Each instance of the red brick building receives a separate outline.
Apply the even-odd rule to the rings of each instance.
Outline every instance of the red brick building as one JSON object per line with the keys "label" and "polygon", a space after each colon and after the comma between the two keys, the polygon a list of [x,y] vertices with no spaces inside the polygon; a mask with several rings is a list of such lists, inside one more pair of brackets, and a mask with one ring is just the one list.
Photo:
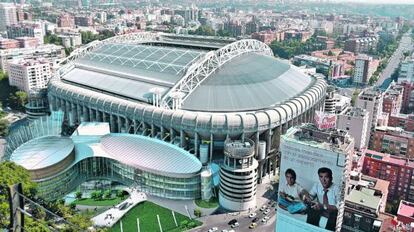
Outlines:
{"label": "red brick building", "polygon": [[410,104],[411,94],[414,89],[414,83],[404,81],[404,82],[398,84],[401,85],[403,88],[402,105],[402,107],[401,112],[406,113],[408,113],[412,107],[410,107]]}
{"label": "red brick building", "polygon": [[389,187],[388,198],[390,200],[401,199],[410,201],[414,201],[414,162],[406,159],[390,155],[391,154],[382,153],[370,150],[366,150],[364,156],[364,160],[362,169],[362,173],[366,175],[380,179],[390,181]]}
{"label": "red brick building", "polygon": [[414,223],[414,203],[405,201],[401,201],[399,207],[397,214],[397,220],[407,225],[408,224]]}
{"label": "red brick building", "polygon": [[73,28],[75,25],[75,20],[73,16],[69,14],[61,14],[57,19],[57,23],[58,27],[64,27]]}
{"label": "red brick building", "polygon": [[383,112],[389,113],[389,115],[392,115],[399,114],[401,110],[403,100],[403,93],[404,89],[403,86],[397,85],[392,85],[385,93],[383,99]]}
{"label": "red brick building", "polygon": [[405,130],[405,131],[414,132],[414,114],[408,114],[410,115],[404,114],[399,114],[397,115],[390,115],[388,121],[388,126],[393,127],[399,127]]}
{"label": "red brick building", "polygon": [[404,131],[403,129],[396,127],[377,127],[373,133],[373,138],[370,149],[380,152],[386,152],[403,158],[407,158],[414,159],[414,132]]}
{"label": "red brick building", "polygon": [[0,39],[0,49],[4,49],[19,48],[19,42],[17,40],[11,39]]}

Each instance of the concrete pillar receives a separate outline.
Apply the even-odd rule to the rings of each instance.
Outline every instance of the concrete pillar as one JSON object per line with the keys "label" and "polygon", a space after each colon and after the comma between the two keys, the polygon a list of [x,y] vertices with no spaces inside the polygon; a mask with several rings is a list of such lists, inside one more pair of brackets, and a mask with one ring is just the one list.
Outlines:
{"label": "concrete pillar", "polygon": [[210,135],[210,152],[209,150],[210,154],[209,154],[210,156],[210,164],[212,161],[213,156],[214,142],[214,137],[212,133]]}
{"label": "concrete pillar", "polygon": [[180,147],[182,147],[182,148],[186,145],[184,144],[185,142],[185,134],[183,130],[181,128],[180,133]]}
{"label": "concrete pillar", "polygon": [[194,155],[197,157],[199,157],[198,151],[199,149],[199,140],[198,142],[199,138],[198,133],[195,132],[194,135]]}

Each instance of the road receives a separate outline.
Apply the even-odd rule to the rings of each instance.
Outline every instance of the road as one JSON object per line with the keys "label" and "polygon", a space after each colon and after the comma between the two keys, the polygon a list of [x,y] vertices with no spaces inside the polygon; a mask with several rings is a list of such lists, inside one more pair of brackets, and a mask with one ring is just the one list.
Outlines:
{"label": "road", "polygon": [[391,76],[398,67],[403,58],[403,53],[407,51],[412,51],[413,47],[412,40],[410,36],[411,34],[411,29],[410,31],[403,35],[401,39],[398,47],[394,53],[390,58],[386,67],[382,72],[380,75],[378,80],[376,84],[377,87],[380,87],[386,79],[390,78]]}
{"label": "road", "polygon": [[256,215],[255,217],[259,218],[259,221],[257,221],[257,227],[254,229],[249,229],[249,227],[252,222],[253,218],[249,218],[248,213],[241,213],[236,215],[228,214],[213,215],[209,216],[205,222],[205,226],[200,227],[189,231],[194,232],[207,232],[210,228],[217,227],[219,232],[223,230],[230,230],[232,229],[228,222],[236,218],[239,224],[239,227],[233,229],[238,232],[247,232],[251,231],[258,232],[265,232],[274,231],[275,229],[276,214],[275,207],[271,207],[269,204],[270,213],[267,216],[271,217],[265,224],[261,221],[266,215],[258,209],[255,211]]}

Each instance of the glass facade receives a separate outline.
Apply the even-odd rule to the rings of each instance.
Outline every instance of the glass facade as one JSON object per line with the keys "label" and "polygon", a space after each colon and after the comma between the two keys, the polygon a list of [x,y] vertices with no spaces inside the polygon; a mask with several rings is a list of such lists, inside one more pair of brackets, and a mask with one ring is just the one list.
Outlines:
{"label": "glass facade", "polygon": [[161,175],[144,171],[105,157],[89,157],[78,162],[63,172],[49,178],[41,180],[36,180],[39,186],[39,194],[48,200],[53,200],[62,197],[72,191],[83,182],[93,180],[105,179],[119,182],[127,186],[133,186],[148,194],[165,198],[174,199],[193,199],[200,198],[201,190],[200,177],[199,173],[185,178],[180,178]]}

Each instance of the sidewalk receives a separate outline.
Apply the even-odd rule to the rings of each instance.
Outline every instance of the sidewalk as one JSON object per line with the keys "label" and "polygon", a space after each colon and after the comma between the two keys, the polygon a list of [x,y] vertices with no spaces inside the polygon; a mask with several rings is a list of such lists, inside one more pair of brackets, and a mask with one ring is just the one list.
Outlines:
{"label": "sidewalk", "polygon": [[93,218],[92,219],[94,225],[100,227],[111,227],[118,222],[118,220],[122,218],[126,213],[136,205],[139,203],[147,200],[147,197],[145,193],[139,192],[135,189],[124,189],[130,193],[130,197],[124,201],[102,213],[98,215]]}

